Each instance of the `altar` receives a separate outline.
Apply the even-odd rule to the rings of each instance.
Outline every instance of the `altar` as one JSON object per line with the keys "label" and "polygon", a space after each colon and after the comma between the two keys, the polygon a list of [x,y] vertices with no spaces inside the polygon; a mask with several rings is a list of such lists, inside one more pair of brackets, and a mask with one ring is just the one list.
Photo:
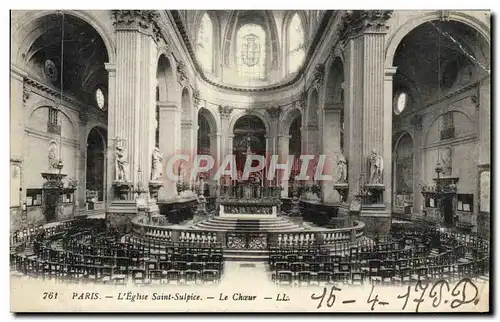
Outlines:
{"label": "altar", "polygon": [[219,206],[219,216],[229,216],[233,217],[242,216],[272,216],[276,217],[280,211],[281,202],[280,197],[280,188],[276,187],[264,187],[258,184],[252,183],[238,183],[231,186],[223,186],[220,197],[216,200]]}

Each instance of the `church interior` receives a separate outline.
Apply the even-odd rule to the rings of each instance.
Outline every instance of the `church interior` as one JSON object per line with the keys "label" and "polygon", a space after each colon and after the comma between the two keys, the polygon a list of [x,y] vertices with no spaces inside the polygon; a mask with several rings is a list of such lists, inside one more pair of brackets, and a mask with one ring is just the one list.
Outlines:
{"label": "church interior", "polygon": [[[41,10],[11,12],[10,117],[10,274],[17,277],[116,284],[219,284],[239,270],[258,271],[263,282],[292,285],[377,283],[402,285],[420,280],[474,278],[488,281],[490,254],[490,98],[491,40],[490,13],[485,11],[311,10]],[[218,178],[210,170],[192,176],[182,163],[168,163],[175,155],[210,155],[218,164],[228,156],[234,156],[237,175]],[[264,156],[277,155],[281,164],[293,156],[289,177],[268,178],[269,166],[245,179],[239,175],[250,155]],[[300,155],[325,156],[324,171],[332,180],[299,177],[304,162]],[[166,175],[171,164],[176,180]]]}

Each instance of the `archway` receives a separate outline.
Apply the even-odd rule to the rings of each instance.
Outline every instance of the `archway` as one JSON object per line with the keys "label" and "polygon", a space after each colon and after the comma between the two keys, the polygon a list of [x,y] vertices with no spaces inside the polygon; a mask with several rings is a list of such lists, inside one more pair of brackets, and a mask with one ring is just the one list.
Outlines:
{"label": "archway", "polygon": [[104,129],[94,126],[87,137],[86,180],[87,201],[92,200],[92,203],[105,201],[104,193],[105,189],[105,177],[106,169],[105,171],[106,157],[106,147],[105,143],[107,139],[107,135]]}
{"label": "archway", "polygon": [[[236,166],[238,170],[238,173],[242,172],[245,164],[246,158],[249,153],[265,156],[266,152],[266,128],[264,123],[259,117],[252,115],[244,115],[235,122],[233,133],[234,134],[233,141],[233,155],[235,155],[236,161]],[[254,162],[251,166],[256,166],[258,162]]]}
{"label": "archway", "polygon": [[395,195],[393,199],[393,213],[402,213],[409,214],[410,210],[413,205],[413,181],[414,177],[413,168],[414,168],[413,141],[410,135],[405,132],[398,139],[395,143],[394,149],[393,168],[393,186],[392,188]]}
{"label": "archway", "polygon": [[[413,150],[415,154],[413,158],[401,151],[404,146],[410,146],[409,136],[401,137],[395,151],[393,180],[394,194],[400,198],[409,198],[408,194],[412,193],[414,202],[413,211],[417,213],[424,212],[438,222],[455,224],[458,205],[461,195],[476,201],[478,195],[477,180],[463,174],[477,172],[475,157],[471,151],[476,151],[477,144],[471,140],[461,140],[475,134],[479,137],[484,123],[477,127],[469,126],[465,114],[485,115],[484,109],[489,109],[489,104],[480,103],[476,95],[483,81],[490,76],[489,42],[473,26],[457,21],[431,20],[416,26],[402,38],[395,51],[392,65],[398,68],[393,80],[393,139],[403,131],[407,130],[414,134]],[[430,193],[437,182],[436,168],[442,168],[440,183],[454,186],[453,191],[437,199]],[[409,173],[410,162],[405,160],[413,160],[414,177],[422,181],[408,186],[403,171]],[[463,218],[472,218],[474,210],[470,207],[466,207],[468,215]],[[395,200],[394,205],[400,204],[401,200]],[[463,99],[468,93],[469,101]],[[460,154],[460,160],[454,160]],[[424,193],[420,193],[419,185]]]}

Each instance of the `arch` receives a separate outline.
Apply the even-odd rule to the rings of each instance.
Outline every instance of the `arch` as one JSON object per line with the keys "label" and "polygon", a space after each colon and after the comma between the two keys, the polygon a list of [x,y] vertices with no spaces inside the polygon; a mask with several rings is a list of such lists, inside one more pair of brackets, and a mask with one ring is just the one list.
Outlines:
{"label": "arch", "polygon": [[424,137],[424,142],[426,148],[429,144],[429,141],[428,143],[430,131],[435,123],[445,114],[448,113],[458,113],[464,115],[467,119],[474,130],[475,131],[473,119],[466,111],[461,108],[457,107],[451,107],[445,112],[443,112],[439,111],[438,115],[433,117],[432,121],[430,122],[428,126],[423,129]]}
{"label": "arch", "polygon": [[[44,99],[40,101],[39,101],[30,108],[28,117],[25,120],[26,123],[25,128],[27,128],[28,123],[35,111],[42,108],[55,108],[56,104],[52,101]],[[74,116],[63,109],[59,109],[59,113],[60,113],[66,117],[73,129],[74,130],[76,130],[78,122],[78,121]],[[75,138],[78,135],[76,134],[75,134]],[[77,132],[71,131],[75,133]]]}
{"label": "arch", "polygon": [[202,115],[207,121],[209,125],[210,129],[210,134],[216,134],[218,131],[218,127],[217,120],[213,113],[208,109],[204,107],[203,107],[199,109],[198,114],[198,115]]}
{"label": "arch", "polygon": [[166,53],[161,52],[158,58],[157,65],[157,71],[156,75],[159,89],[159,101],[165,102],[166,101],[174,101],[175,94],[177,85],[175,72],[171,61]]}
{"label": "arch", "polygon": [[293,107],[286,110],[281,119],[280,135],[284,135],[285,136],[289,135],[289,129],[291,125],[296,118],[300,116],[302,116],[301,110],[299,108]]}
{"label": "arch", "polygon": [[407,131],[403,131],[398,137],[393,147],[394,156],[392,161],[393,171],[393,180],[392,184],[393,190],[396,195],[396,199],[392,201],[394,205],[400,206],[404,205],[405,196],[413,194],[414,186],[414,162],[415,164],[414,155],[414,142],[412,136]]}
{"label": "arch", "polygon": [[[212,73],[215,65],[216,65],[214,60],[215,56],[214,53],[214,48],[218,38],[214,37],[215,35],[215,31],[214,22],[210,14],[206,10],[199,18],[196,24],[196,33],[195,37],[197,58],[202,68],[207,72]],[[203,37],[200,40],[200,36],[205,36]],[[203,29],[203,34],[200,33]]]}
{"label": "arch", "polygon": [[[441,19],[441,11],[435,11],[414,18],[409,20],[399,28],[389,40],[387,43],[385,54],[385,66],[392,66],[395,54],[399,45],[405,36],[411,32],[414,29],[424,23]],[[490,28],[476,18],[468,14],[463,12],[451,11],[448,20],[456,21],[463,23],[476,30],[483,38],[489,46],[491,45],[490,34]]]}
{"label": "arch", "polygon": [[[14,34],[12,39],[19,39],[19,46],[17,50],[12,50],[12,54],[11,59],[14,64],[20,66],[24,66],[22,54],[26,47],[27,36],[41,26],[37,25],[40,19],[46,16],[57,14],[55,10],[39,10],[35,11],[27,11],[24,15],[19,17],[17,21],[11,28]],[[109,63],[112,63],[116,62],[116,47],[113,39],[111,36],[114,32],[105,27],[94,14],[88,11],[80,10],[64,10],[64,14],[73,16],[82,20],[89,24],[99,35],[103,41],[107,51]]]}
{"label": "arch", "polygon": [[396,139],[393,142],[393,153],[396,153],[397,147],[398,147],[401,140],[406,136],[408,136],[412,143],[412,145],[414,141],[413,136],[409,131],[405,130],[403,131],[397,135]]}
{"label": "arch", "polygon": [[265,125],[266,133],[270,133],[271,124],[270,121],[266,115],[266,114],[257,110],[251,110],[249,111],[245,110],[241,110],[233,115],[232,115],[230,120],[229,127],[229,132],[231,136],[234,132],[234,127],[237,121],[241,118],[248,115],[251,116],[255,116],[259,118],[263,123]]}
{"label": "arch", "polygon": [[343,105],[337,106],[334,105],[343,103],[343,83],[345,79],[344,66],[341,57],[335,56],[330,61],[327,65],[325,78],[326,80],[326,84],[324,92],[323,91],[324,96],[323,100],[325,104],[324,108],[338,108],[343,109]]}
{"label": "arch", "polygon": [[181,92],[181,120],[186,121],[194,121],[193,112],[195,109],[192,104],[192,97],[191,93],[190,88],[186,86]]}
{"label": "arch", "polygon": [[96,201],[105,201],[106,179],[106,159],[107,147],[106,149],[107,134],[105,130],[97,126],[90,129],[86,139],[87,147],[86,168],[85,177],[86,185],[85,189],[88,191],[93,191],[96,195],[91,197],[96,199]]}
{"label": "arch", "polygon": [[305,124],[310,125],[318,125],[318,121],[319,117],[318,118],[319,104],[320,103],[319,96],[319,90],[315,88],[312,88],[309,92],[308,99],[308,103],[306,109],[305,117],[304,120]]}

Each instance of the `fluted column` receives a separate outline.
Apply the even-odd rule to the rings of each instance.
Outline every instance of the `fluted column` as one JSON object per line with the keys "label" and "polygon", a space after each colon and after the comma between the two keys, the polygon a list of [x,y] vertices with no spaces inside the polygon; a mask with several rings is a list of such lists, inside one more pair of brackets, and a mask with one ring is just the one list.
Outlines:
{"label": "fluted column", "polygon": [[[331,175],[333,180],[335,180],[336,175],[336,163],[338,156],[341,152],[340,145],[340,130],[341,132],[340,114],[341,110],[338,108],[334,109],[329,108],[321,110],[323,122],[323,129],[322,133],[323,143],[322,154],[326,157],[323,169],[323,175]],[[322,188],[322,199],[324,203],[333,203],[338,202],[338,194],[333,187],[333,181],[327,181],[325,180],[321,182]]]}
{"label": "fluted column", "polygon": [[386,21],[390,18],[392,11],[384,10],[349,11],[344,19],[344,31],[346,76],[345,80],[346,130],[347,142],[349,195],[350,199],[359,192],[359,188],[369,182],[370,172],[370,165],[369,160],[373,150],[383,159],[384,168],[382,182],[385,189],[383,193],[384,205],[375,205],[363,208],[361,214],[367,225],[367,233],[386,233],[390,228],[390,220],[388,216],[391,208],[392,192],[391,182],[392,178],[392,78],[393,70],[386,74],[385,65],[385,40],[387,29]]}
{"label": "fluted column", "polygon": [[[158,102],[160,131],[159,136],[159,147],[164,157],[164,166],[170,158],[180,151],[181,147],[181,112],[178,104],[171,102]],[[158,201],[171,201],[177,197],[177,190],[176,186],[177,182],[168,178],[164,170],[163,181],[163,186],[160,190],[158,196]]]}
{"label": "fluted column", "polygon": [[116,123],[116,116],[117,112],[116,105],[116,64],[105,63],[105,67],[108,72],[108,120],[107,139],[106,178],[106,184],[105,188],[107,197],[106,207],[108,207],[113,198],[113,188],[112,184],[115,179],[115,161],[116,163],[115,155],[116,133],[114,124]]}
{"label": "fluted column", "polygon": [[191,156],[195,154],[193,143],[193,122],[190,120],[182,120],[181,123],[181,148],[183,152],[184,153]]}
{"label": "fluted column", "polygon": [[[151,174],[151,158],[154,142],[154,116],[156,100],[155,94],[156,84],[156,46],[154,29],[155,29],[154,19],[157,13],[151,10],[116,10],[115,15],[116,37],[116,51],[117,55],[116,68],[116,104],[109,108],[114,110],[113,120],[109,123],[114,132],[109,137],[111,142],[108,146],[113,153],[116,151],[117,137],[125,148],[129,164],[129,179],[135,186],[140,182],[147,189]],[[116,159],[114,154],[111,161],[113,165]]]}

